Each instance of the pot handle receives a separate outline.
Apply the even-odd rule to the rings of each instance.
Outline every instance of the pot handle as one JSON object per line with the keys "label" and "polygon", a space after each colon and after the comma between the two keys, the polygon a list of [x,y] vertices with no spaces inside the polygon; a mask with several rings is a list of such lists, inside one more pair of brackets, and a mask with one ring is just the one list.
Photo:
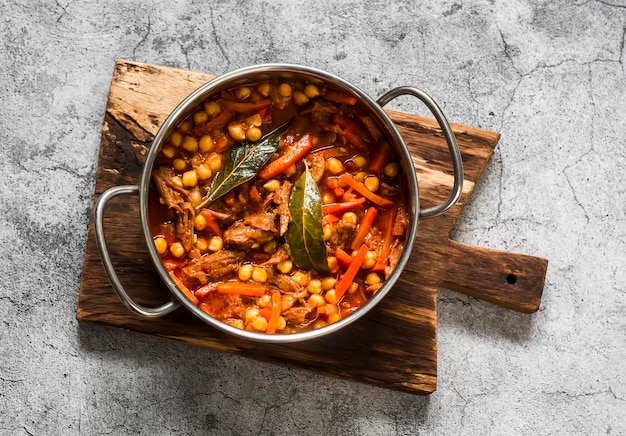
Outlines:
{"label": "pot handle", "polygon": [[95,236],[98,249],[104,267],[110,282],[116,293],[123,303],[129,310],[145,317],[154,318],[163,316],[171,312],[180,306],[180,303],[172,300],[161,306],[154,308],[146,307],[135,302],[125,290],[118,278],[110,258],[105,239],[103,221],[104,211],[108,202],[113,198],[120,195],[139,195],[139,187],[131,185],[121,185],[109,189],[102,194],[96,206],[95,221]]}
{"label": "pot handle", "polygon": [[405,86],[392,89],[377,99],[377,103],[382,107],[397,97],[403,95],[411,95],[416,97],[424,103],[435,117],[445,137],[451,155],[454,173],[454,182],[452,190],[448,199],[440,205],[420,210],[419,213],[419,218],[428,218],[437,216],[445,212],[455,204],[456,204],[462,193],[464,175],[461,154],[454,134],[445,116],[434,100],[427,94],[419,89],[412,87]]}

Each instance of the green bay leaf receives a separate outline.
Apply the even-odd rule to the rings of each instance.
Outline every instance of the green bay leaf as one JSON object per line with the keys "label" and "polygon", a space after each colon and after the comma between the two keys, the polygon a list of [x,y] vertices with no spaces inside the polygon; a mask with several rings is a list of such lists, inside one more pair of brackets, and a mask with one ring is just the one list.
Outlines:
{"label": "green bay leaf", "polygon": [[327,252],[323,237],[322,214],[322,203],[319,188],[310,173],[307,164],[305,170],[296,182],[290,196],[289,209],[292,220],[285,235],[289,254],[293,262],[300,268],[309,270],[313,269],[321,273],[330,273],[327,260]]}
{"label": "green bay leaf", "polygon": [[286,129],[286,125],[282,125],[266,135],[258,141],[254,143],[249,141],[245,141],[234,146],[230,151],[226,159],[223,169],[216,173],[212,181],[207,194],[201,204],[196,207],[197,210],[218,199],[236,187],[252,179],[267,162],[277,149],[282,135]]}

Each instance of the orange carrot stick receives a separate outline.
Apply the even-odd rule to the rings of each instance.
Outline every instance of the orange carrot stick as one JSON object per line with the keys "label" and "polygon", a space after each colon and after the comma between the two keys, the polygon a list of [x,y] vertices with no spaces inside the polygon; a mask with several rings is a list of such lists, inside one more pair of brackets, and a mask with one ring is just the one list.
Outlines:
{"label": "orange carrot stick", "polygon": [[275,291],[271,293],[272,299],[272,311],[270,317],[268,321],[268,325],[265,333],[272,334],[276,333],[278,325],[279,319],[282,307],[282,298],[280,292]]}
{"label": "orange carrot stick", "polygon": [[386,165],[391,158],[392,152],[393,151],[390,144],[386,141],[382,141],[376,151],[373,155],[370,161],[369,167],[369,171],[379,176],[381,175]]}
{"label": "orange carrot stick", "polygon": [[312,138],[310,134],[306,134],[296,143],[289,146],[282,155],[275,160],[268,163],[258,172],[257,176],[263,179],[269,179],[278,175],[285,171],[300,159],[306,155],[312,147]]}
{"label": "orange carrot stick", "polygon": [[372,271],[384,271],[388,262],[388,258],[390,253],[393,236],[393,231],[395,219],[397,213],[397,209],[385,210],[381,215],[379,221],[379,226],[382,232],[382,244],[380,244],[376,263],[372,269]]}
{"label": "orange carrot stick", "polygon": [[255,112],[265,108],[271,105],[271,100],[268,99],[259,101],[254,103],[244,102],[239,102],[222,99],[220,103],[223,108],[237,112]]}
{"label": "orange carrot stick", "polygon": [[196,297],[192,291],[187,288],[187,287],[182,281],[175,273],[174,271],[169,271],[169,274],[172,279],[176,285],[181,291],[193,304],[197,305],[199,302],[198,298]]}
{"label": "orange carrot stick", "polygon": [[267,290],[267,286],[263,284],[257,283],[247,283],[235,281],[230,281],[226,282],[218,283],[217,291],[218,293],[232,295],[237,295],[255,297],[259,297],[264,295]]}
{"label": "orange carrot stick", "polygon": [[331,203],[322,205],[322,214],[335,214],[345,212],[354,209],[359,206],[365,202],[365,198],[362,197],[355,200],[338,203]]}
{"label": "orange carrot stick", "polygon": [[378,212],[375,207],[370,207],[366,212],[361,222],[353,240],[351,246],[351,250],[357,250],[364,242],[377,216]]}
{"label": "orange carrot stick", "polygon": [[368,251],[368,246],[364,243],[359,249],[357,253],[353,258],[348,268],[337,284],[335,288],[335,296],[337,301],[339,302],[352,283],[358,272],[365,258]]}
{"label": "orange carrot stick", "polygon": [[352,176],[347,173],[345,173],[340,176],[340,180],[353,189],[361,195],[374,203],[379,206],[383,208],[390,208],[394,206],[393,202],[372,192],[362,183],[353,178]]}

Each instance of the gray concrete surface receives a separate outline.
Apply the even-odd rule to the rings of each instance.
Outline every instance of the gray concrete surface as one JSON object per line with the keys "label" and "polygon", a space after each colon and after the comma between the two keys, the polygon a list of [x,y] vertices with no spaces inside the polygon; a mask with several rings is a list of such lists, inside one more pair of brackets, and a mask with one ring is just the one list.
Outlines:
{"label": "gray concrete surface", "polygon": [[[0,311],[0,435],[236,434],[626,434],[626,106],[625,49],[626,5],[623,0],[581,1],[499,0],[435,1],[417,5],[410,1],[187,1],[30,1],[0,1]],[[455,239],[476,245],[547,257],[550,262],[541,310],[533,315],[520,314],[446,290],[439,295],[439,384],[436,394],[419,397],[343,381],[180,344],[78,323],[75,312],[93,193],[100,135],[114,60],[127,59],[216,73],[258,63],[274,61],[301,63],[332,71],[376,96],[394,86],[408,84],[421,87],[437,99],[451,121],[501,132],[501,141],[455,231]],[[395,107],[406,111],[422,111],[407,99]]]}

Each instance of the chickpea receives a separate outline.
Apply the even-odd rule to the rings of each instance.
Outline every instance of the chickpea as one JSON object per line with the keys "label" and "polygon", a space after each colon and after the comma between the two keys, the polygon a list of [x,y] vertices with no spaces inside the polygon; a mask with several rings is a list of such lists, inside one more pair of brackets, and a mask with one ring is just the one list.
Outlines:
{"label": "chickpea", "polygon": [[324,297],[319,294],[312,294],[307,301],[307,305],[310,307],[314,308],[316,307],[320,307],[326,304],[326,299],[325,301]]}
{"label": "chickpea", "polygon": [[338,313],[331,313],[327,318],[329,324],[331,324],[338,321],[342,319],[341,315]]}
{"label": "chickpea", "polygon": [[280,188],[280,181],[277,179],[269,179],[263,186],[263,187],[266,191],[270,192],[274,192]]}
{"label": "chickpea", "polygon": [[207,221],[203,214],[198,214],[194,219],[194,226],[198,231],[202,231],[206,228],[207,224]]}
{"label": "chickpea", "polygon": [[294,91],[293,96],[294,102],[298,105],[303,105],[309,102],[309,98],[306,94],[301,91]]}
{"label": "chickpea", "polygon": [[195,244],[195,247],[202,252],[206,252],[208,249],[208,242],[205,238],[199,237],[198,238]]}
{"label": "chickpea", "polygon": [[358,290],[359,286],[356,282],[353,282],[349,287],[347,292],[350,294],[353,294]]}
{"label": "chickpea", "polygon": [[378,177],[374,176],[369,176],[365,178],[364,182],[363,182],[367,189],[371,191],[371,192],[375,192],[378,191],[379,187],[379,181]]}
{"label": "chickpea", "polygon": [[352,159],[355,164],[360,168],[364,168],[365,167],[367,163],[367,159],[363,156],[361,155],[357,155]]}
{"label": "chickpea", "polygon": [[321,280],[321,284],[322,290],[327,291],[333,288],[335,288],[334,287],[336,283],[336,279],[333,277],[326,277]]}
{"label": "chickpea", "polygon": [[257,305],[262,308],[271,306],[272,302],[271,300],[271,296],[268,294],[264,294],[264,295],[258,298],[257,301]]}
{"label": "chickpea", "polygon": [[327,322],[323,320],[320,319],[320,320],[315,321],[314,325],[313,323],[313,329],[316,330],[324,327],[327,326]]}
{"label": "chickpea", "polygon": [[397,162],[390,162],[385,166],[383,171],[386,176],[390,178],[396,177],[398,174],[399,170],[399,166]]}
{"label": "chickpea", "polygon": [[162,255],[166,254],[167,250],[167,241],[162,237],[158,237],[154,239],[154,241],[155,247],[158,254],[162,256]]}
{"label": "chickpea", "polygon": [[184,159],[180,158],[177,158],[172,161],[172,165],[177,171],[181,171],[185,169],[187,166],[187,164]]}
{"label": "chickpea", "polygon": [[194,207],[202,202],[202,195],[200,191],[197,186],[189,193],[189,201]]}
{"label": "chickpea", "polygon": [[258,283],[265,283],[267,280],[267,274],[266,270],[262,267],[254,267],[252,270],[252,280]]}
{"label": "chickpea", "polygon": [[333,203],[335,199],[333,194],[331,192],[327,191],[325,191],[322,195],[322,203],[324,204],[328,204]]}
{"label": "chickpea", "polygon": [[307,97],[312,98],[313,98],[319,95],[319,90],[317,86],[313,84],[307,84],[304,89],[304,93]]}
{"label": "chickpea", "polygon": [[244,328],[244,323],[242,320],[238,319],[233,319],[231,318],[226,321],[230,326],[243,330]]}
{"label": "chickpea", "polygon": [[278,90],[278,94],[283,97],[290,97],[292,94],[292,88],[290,84],[288,83],[283,83],[279,85]]}
{"label": "chickpea", "polygon": [[251,94],[251,90],[250,88],[246,86],[241,86],[243,87],[236,88],[234,91],[235,97],[240,100],[244,100],[248,98]]}
{"label": "chickpea", "polygon": [[368,273],[365,279],[365,283],[369,285],[372,285],[377,284],[381,282],[381,277],[377,274],[379,273],[371,272],[369,273]]}
{"label": "chickpea", "polygon": [[293,307],[293,305],[296,301],[294,296],[291,294],[284,294],[282,297],[281,312],[283,312]]}
{"label": "chickpea", "polygon": [[233,139],[238,140],[244,140],[246,137],[246,131],[243,126],[242,124],[236,123],[235,124],[231,124],[228,126],[228,130],[229,134]]}
{"label": "chickpea", "polygon": [[343,172],[344,172],[344,168],[343,164],[339,159],[332,157],[327,160],[326,165],[328,171],[334,175],[337,175]]}
{"label": "chickpea", "polygon": [[258,307],[253,306],[246,310],[244,317],[245,322],[247,323],[251,323],[256,317],[260,316],[260,311]]}
{"label": "chickpea", "polygon": [[285,329],[287,324],[286,320],[283,316],[279,316],[278,320],[277,329],[278,330],[280,331]]}
{"label": "chickpea", "polygon": [[161,151],[164,157],[170,159],[175,156],[176,152],[176,148],[174,146],[168,145],[164,147],[163,147]]}
{"label": "chickpea", "polygon": [[301,286],[307,286],[310,279],[308,275],[309,274],[304,273],[300,271],[296,271],[293,275],[292,278],[296,284],[300,285]]}
{"label": "chickpea", "polygon": [[217,102],[213,101],[210,101],[204,104],[204,110],[210,117],[214,117],[215,116],[221,112],[221,107]]}
{"label": "chickpea", "polygon": [[377,259],[377,254],[373,251],[368,251],[364,260],[361,266],[362,269],[369,269],[373,267],[376,263]]}
{"label": "chickpea", "polygon": [[364,181],[368,175],[367,174],[366,172],[360,171],[355,175],[355,179],[360,182],[364,182]]}
{"label": "chickpea", "polygon": [[193,187],[197,185],[198,181],[197,175],[194,169],[183,173],[182,180],[184,186],[189,187]]}
{"label": "chickpea", "polygon": [[331,289],[327,291],[324,296],[326,302],[327,302],[330,304],[337,304],[338,302],[338,300],[336,296],[336,292],[335,289]]}
{"label": "chickpea", "polygon": [[179,131],[184,134],[188,133],[190,130],[192,125],[190,120],[184,120],[179,127]]}
{"label": "chickpea", "polygon": [[246,122],[252,126],[259,127],[262,125],[262,119],[261,115],[258,113],[248,117],[246,120]]}
{"label": "chickpea", "polygon": [[339,269],[339,264],[337,259],[335,256],[331,256],[327,258],[327,262],[330,270],[332,271],[330,272],[336,273]]}
{"label": "chickpea", "polygon": [[261,138],[262,134],[262,130],[257,127],[253,126],[248,129],[245,134],[245,138],[249,141],[254,142],[258,141]]}
{"label": "chickpea", "polygon": [[356,225],[358,220],[358,219],[355,213],[353,212],[345,212],[342,216],[342,221],[343,221],[350,224]]}
{"label": "chickpea", "polygon": [[202,153],[208,153],[212,151],[215,147],[215,145],[213,139],[210,135],[204,135],[200,138],[199,143],[199,151]]}
{"label": "chickpea", "polygon": [[174,176],[170,181],[172,184],[176,186],[181,188],[183,187],[183,183],[182,178],[178,176]]}
{"label": "chickpea", "polygon": [[270,83],[268,82],[264,82],[257,85],[257,90],[262,96],[266,97],[269,95],[270,87]]}
{"label": "chickpea", "polygon": [[183,137],[182,133],[178,131],[174,131],[170,137],[169,141],[173,146],[178,147],[182,144]]}
{"label": "chickpea", "polygon": [[263,248],[262,246],[264,252],[270,254],[275,252],[277,248],[278,243],[277,241],[273,239],[263,244]]}
{"label": "chickpea", "polygon": [[291,271],[293,267],[293,262],[290,260],[286,260],[279,262],[276,266],[279,271],[283,274],[289,274]]}
{"label": "chickpea", "polygon": [[268,326],[268,322],[265,318],[261,316],[258,316],[252,320],[252,326],[256,331],[261,332],[265,332]]}
{"label": "chickpea", "polygon": [[208,165],[203,163],[196,168],[196,172],[199,180],[205,180],[209,179],[212,175],[212,172]]}
{"label": "chickpea", "polygon": [[328,224],[323,226],[323,238],[325,242],[329,241],[331,239],[333,232],[332,225]]}
{"label": "chickpea", "polygon": [[195,125],[198,125],[204,123],[209,120],[208,119],[208,114],[203,110],[201,111],[195,112],[193,115],[193,121]]}
{"label": "chickpea", "polygon": [[322,284],[320,280],[318,279],[313,279],[307,284],[307,289],[310,293],[315,294],[320,294],[322,291]]}
{"label": "chickpea", "polygon": [[222,165],[222,155],[217,153],[212,155],[208,158],[207,163],[212,172],[216,172],[220,170]]}
{"label": "chickpea", "polygon": [[210,251],[216,252],[222,249],[223,247],[223,241],[221,237],[217,236],[213,236],[209,241],[209,245],[208,248]]}
{"label": "chickpea", "polygon": [[238,278],[242,281],[246,281],[250,280],[252,276],[252,272],[253,268],[252,265],[248,264],[244,264],[239,268],[238,273]]}
{"label": "chickpea", "polygon": [[169,249],[171,254],[176,258],[180,258],[185,254],[185,250],[183,246],[180,242],[175,242],[171,244]]}
{"label": "chickpea", "polygon": [[190,136],[185,136],[183,140],[181,145],[184,150],[191,153],[195,153],[198,149],[198,142],[194,137]]}

